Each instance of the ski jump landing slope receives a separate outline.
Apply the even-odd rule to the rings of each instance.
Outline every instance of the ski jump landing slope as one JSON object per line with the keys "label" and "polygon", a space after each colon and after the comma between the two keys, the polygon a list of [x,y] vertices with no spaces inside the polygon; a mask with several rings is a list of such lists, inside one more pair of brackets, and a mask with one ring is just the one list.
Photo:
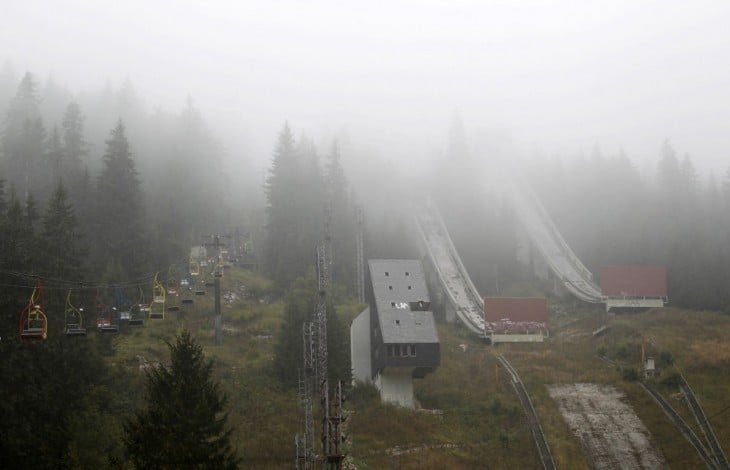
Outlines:
{"label": "ski jump landing slope", "polygon": [[440,214],[433,204],[429,203],[427,207],[421,206],[416,209],[415,214],[417,232],[423,249],[433,264],[442,286],[447,294],[451,304],[455,309],[457,316],[464,325],[479,336],[485,336],[485,327],[483,311],[483,301],[465,269],[449,235]]}
{"label": "ski jump landing slope", "polygon": [[[591,273],[581,262],[566,243],[528,183],[518,175],[513,173],[506,191],[506,195],[511,203],[517,217],[525,229],[532,243],[544,258],[552,271],[571,293],[581,300],[592,303],[605,302],[600,289],[593,281]],[[439,213],[434,204],[430,202],[415,209],[416,228],[422,247],[434,266],[440,281],[460,321],[476,334],[485,335],[485,327],[483,311],[483,298],[479,294],[462,263]]]}
{"label": "ski jump landing slope", "polygon": [[582,263],[567,244],[557,229],[537,196],[524,178],[512,170],[506,190],[506,195],[514,210],[517,217],[525,229],[532,244],[540,253],[546,261],[551,270],[570,292],[579,299],[592,303],[605,302],[600,288],[593,282],[592,274]]}

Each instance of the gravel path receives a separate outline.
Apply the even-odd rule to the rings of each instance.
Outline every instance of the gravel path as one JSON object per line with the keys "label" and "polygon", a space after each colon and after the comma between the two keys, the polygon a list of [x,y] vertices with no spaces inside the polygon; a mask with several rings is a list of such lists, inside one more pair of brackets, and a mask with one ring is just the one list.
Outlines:
{"label": "gravel path", "polygon": [[549,385],[549,393],[557,403],[562,415],[575,435],[580,439],[595,469],[657,469],[666,468],[667,464],[651,442],[649,432],[629,405],[625,403],[625,394],[611,386],[588,383]]}

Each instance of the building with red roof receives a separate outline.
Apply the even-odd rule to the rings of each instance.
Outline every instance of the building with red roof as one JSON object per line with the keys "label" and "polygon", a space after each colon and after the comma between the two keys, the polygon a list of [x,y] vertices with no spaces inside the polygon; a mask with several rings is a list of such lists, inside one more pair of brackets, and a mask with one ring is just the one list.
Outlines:
{"label": "building with red roof", "polygon": [[629,266],[610,266],[602,268],[600,274],[600,282],[602,293],[606,302],[607,312],[613,308],[652,308],[663,307],[668,301],[666,268],[658,266],[627,265]]}
{"label": "building with red roof", "polygon": [[486,297],[484,302],[485,334],[492,344],[503,342],[540,342],[548,335],[547,322],[547,299],[541,298]]}

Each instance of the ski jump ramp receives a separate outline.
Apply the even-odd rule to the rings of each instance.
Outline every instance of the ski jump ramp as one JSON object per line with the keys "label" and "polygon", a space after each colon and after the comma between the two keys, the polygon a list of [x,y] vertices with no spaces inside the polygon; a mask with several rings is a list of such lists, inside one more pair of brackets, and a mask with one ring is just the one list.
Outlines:
{"label": "ski jump ramp", "polygon": [[436,207],[429,202],[427,206],[416,209],[416,227],[422,248],[431,261],[451,304],[455,309],[457,316],[464,325],[479,336],[485,336],[485,327],[483,311],[483,301],[465,269],[449,235],[444,223]]}
{"label": "ski jump ramp", "polygon": [[[592,303],[599,303],[605,301],[600,289],[593,281],[591,273],[581,262],[567,244],[555,226],[533,190],[521,176],[512,173],[506,192],[506,196],[514,209],[516,216],[525,229],[532,244],[545,259],[550,269],[572,295],[584,301]],[[441,283],[460,321],[475,333],[485,337],[484,305],[483,298],[478,292],[469,276],[449,235],[445,225],[435,205],[429,201],[426,205],[415,208],[416,230],[422,249],[432,262]]]}
{"label": "ski jump ramp", "polygon": [[535,193],[522,176],[513,173],[510,179],[512,184],[508,186],[506,195],[514,210],[517,217],[525,229],[532,244],[540,253],[552,271],[570,293],[581,300],[591,303],[600,303],[605,301],[600,288],[594,283],[592,274],[582,263],[567,244],[557,229]]}

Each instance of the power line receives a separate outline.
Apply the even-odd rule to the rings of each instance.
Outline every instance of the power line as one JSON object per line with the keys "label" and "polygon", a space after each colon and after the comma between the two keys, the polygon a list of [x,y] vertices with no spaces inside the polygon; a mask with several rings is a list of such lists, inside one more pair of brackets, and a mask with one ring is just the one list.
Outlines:
{"label": "power line", "polygon": [[[152,282],[157,272],[162,272],[171,268],[180,263],[172,263],[165,269],[160,269],[143,274],[133,279],[129,279],[120,281],[97,283],[88,282],[77,279],[73,280],[46,276],[40,273],[24,272],[13,270],[6,270],[0,269],[0,274],[3,274],[20,279],[25,279],[30,281],[39,278],[43,280],[44,286],[44,290],[67,290],[71,288],[88,289],[102,289],[118,287],[137,287],[146,285]],[[16,284],[0,284],[1,287],[32,288],[31,284]]]}

